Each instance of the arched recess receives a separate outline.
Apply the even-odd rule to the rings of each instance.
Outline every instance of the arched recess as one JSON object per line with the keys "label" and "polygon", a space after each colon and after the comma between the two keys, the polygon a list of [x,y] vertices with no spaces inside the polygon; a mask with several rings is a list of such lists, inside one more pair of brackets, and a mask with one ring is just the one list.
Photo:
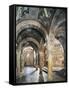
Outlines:
{"label": "arched recess", "polygon": [[[39,51],[38,53],[39,49],[39,45],[40,45],[36,39],[29,37],[31,38],[26,38],[22,40],[18,46],[17,50],[18,49],[18,50],[22,52],[20,53],[16,56],[20,57],[18,61],[17,59],[17,64],[19,65],[17,65],[19,68],[19,72],[23,74],[22,72],[24,67],[24,64],[22,63],[24,63],[22,59],[20,58],[24,56],[22,56],[23,54],[22,50],[26,47],[30,46],[35,50],[36,54],[36,60],[38,63],[39,61],[37,61],[38,60],[39,60]],[[20,49],[21,50],[19,50],[19,49]],[[17,51],[17,52],[18,52],[19,51]],[[20,75],[20,74],[19,73],[19,75]]]}
{"label": "arched recess", "polygon": [[[49,38],[50,40],[48,40],[49,41],[48,45],[53,46],[54,47],[54,49],[53,49],[51,47],[47,49],[50,49],[51,48],[51,50],[54,50],[55,49],[55,51],[54,51],[55,54],[55,51],[57,51],[58,53],[59,49],[62,49],[62,52],[60,51],[60,56],[63,51],[63,61],[64,61],[64,69],[66,69],[66,18],[67,16],[66,16],[66,10],[65,9],[58,9],[55,11],[53,18],[52,18],[51,25],[50,25],[50,30],[49,30]],[[53,59],[50,58],[50,57],[53,57],[53,55],[52,56],[50,56],[51,53],[49,53],[49,55],[50,57],[49,58],[50,58],[50,60],[48,60],[49,62],[48,63],[49,65],[48,65],[49,66],[48,69],[50,69],[48,70],[48,75],[50,80],[54,78],[52,77],[52,66],[54,66],[52,64],[50,65],[49,63],[52,63]],[[56,50],[56,48],[58,48],[58,50]],[[59,61],[59,58],[58,58],[58,61]],[[55,55],[56,56],[59,54]],[[60,48],[59,45],[60,45]],[[56,45],[56,48],[55,48]],[[51,45],[50,44],[51,43]],[[53,43],[53,45],[52,44]],[[57,43],[56,42],[57,42]],[[50,51],[50,50],[49,51]],[[56,60],[56,59],[55,59]],[[64,71],[65,72],[65,71]]]}
{"label": "arched recess", "polygon": [[[19,71],[20,74],[22,70],[20,70],[20,65],[21,59],[20,59],[22,54],[22,50],[23,48],[28,46],[32,46],[35,50],[36,51],[38,60],[39,60],[39,50],[40,46],[41,38],[43,38],[42,41],[43,39],[43,44],[47,43],[48,38],[48,34],[45,27],[38,21],[36,20],[31,20],[27,19],[29,20],[23,20],[20,22],[16,24],[16,46],[18,55],[17,56],[17,62],[18,66],[17,64]],[[32,29],[32,31],[28,32],[30,31],[27,29]],[[34,30],[36,33],[35,35],[33,32]],[[20,41],[19,39],[20,37]]]}
{"label": "arched recess", "polygon": [[[22,49],[29,47],[28,46],[32,47],[35,52],[36,58],[35,56],[35,60],[36,64],[35,62],[34,66],[39,63],[39,49],[35,42],[30,40],[31,41],[28,40],[27,42],[23,42],[22,47],[23,45]],[[27,43],[28,43],[28,44],[27,45]]]}

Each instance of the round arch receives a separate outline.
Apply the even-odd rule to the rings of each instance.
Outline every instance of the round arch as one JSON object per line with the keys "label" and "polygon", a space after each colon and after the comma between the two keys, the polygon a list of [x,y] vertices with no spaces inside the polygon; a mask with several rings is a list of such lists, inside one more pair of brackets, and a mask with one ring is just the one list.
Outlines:
{"label": "round arch", "polygon": [[45,40],[49,39],[48,38],[48,34],[45,27],[38,21],[36,20],[30,19],[32,20],[26,19],[28,20],[23,20],[20,22],[16,24],[16,39],[18,35],[21,31],[29,28],[33,28],[39,31],[40,32],[42,32],[45,37]]}

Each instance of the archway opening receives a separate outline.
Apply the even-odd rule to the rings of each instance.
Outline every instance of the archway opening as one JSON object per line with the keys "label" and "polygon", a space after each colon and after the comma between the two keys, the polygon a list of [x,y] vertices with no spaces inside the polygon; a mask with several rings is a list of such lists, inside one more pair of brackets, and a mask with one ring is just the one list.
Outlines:
{"label": "archway opening", "polygon": [[23,49],[23,54],[25,62],[25,66],[34,66],[35,61],[34,63],[36,57],[35,52],[35,50],[30,46],[28,46]]}
{"label": "archway opening", "polygon": [[[46,59],[47,61],[46,56],[46,51],[45,53],[46,49],[47,39],[47,34],[45,29],[44,31],[43,25],[41,28],[39,24],[38,26],[36,25],[37,26],[32,25],[33,23],[30,25],[26,25],[24,29],[24,26],[22,29],[21,27],[19,31],[17,31],[16,36],[16,40],[18,48],[20,48],[21,53],[20,54],[20,60],[19,58],[20,64],[20,73],[21,77],[26,77],[25,80],[25,82],[41,82],[47,81],[47,71],[46,67],[47,69],[47,64]],[[30,80],[27,79],[31,78],[30,79]],[[39,79],[43,78],[42,79],[42,80]],[[32,77],[32,81],[31,80]],[[24,83],[24,80],[23,81]]]}

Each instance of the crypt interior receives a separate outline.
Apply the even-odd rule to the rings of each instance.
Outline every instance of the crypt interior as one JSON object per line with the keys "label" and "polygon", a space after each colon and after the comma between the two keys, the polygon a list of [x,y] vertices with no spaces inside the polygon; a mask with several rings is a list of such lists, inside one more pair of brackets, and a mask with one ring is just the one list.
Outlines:
{"label": "crypt interior", "polygon": [[40,7],[35,7],[27,6],[29,7],[23,6],[17,6],[16,9],[16,82],[19,83],[32,83],[47,82],[54,81],[52,82],[59,81],[65,81],[66,79],[66,12],[65,8],[54,8],[46,7],[48,8]]}

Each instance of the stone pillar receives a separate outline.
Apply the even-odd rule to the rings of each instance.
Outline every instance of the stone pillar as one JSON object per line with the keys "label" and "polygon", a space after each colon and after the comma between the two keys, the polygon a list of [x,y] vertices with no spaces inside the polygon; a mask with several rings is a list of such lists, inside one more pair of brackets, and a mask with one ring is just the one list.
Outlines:
{"label": "stone pillar", "polygon": [[20,58],[20,77],[22,77],[24,73],[24,68],[25,58],[24,54],[25,55],[23,52],[23,48],[22,47]]}
{"label": "stone pillar", "polygon": [[17,58],[16,56],[17,62],[16,61],[17,65],[17,73],[16,71],[18,78],[20,74],[20,57],[21,51],[19,49],[16,53]]}
{"label": "stone pillar", "polygon": [[42,41],[42,39],[40,43],[39,53],[40,59],[39,63],[40,71],[41,73],[43,66],[44,68],[45,56],[45,47]]}
{"label": "stone pillar", "polygon": [[51,81],[53,79],[52,74],[53,74],[52,71],[52,64],[53,66],[52,61],[52,56],[49,52],[48,63],[48,81]]}
{"label": "stone pillar", "polygon": [[52,54],[52,49],[54,37],[53,34],[50,33],[48,41],[48,81],[52,81],[53,79],[53,74],[52,69],[53,65]]}

